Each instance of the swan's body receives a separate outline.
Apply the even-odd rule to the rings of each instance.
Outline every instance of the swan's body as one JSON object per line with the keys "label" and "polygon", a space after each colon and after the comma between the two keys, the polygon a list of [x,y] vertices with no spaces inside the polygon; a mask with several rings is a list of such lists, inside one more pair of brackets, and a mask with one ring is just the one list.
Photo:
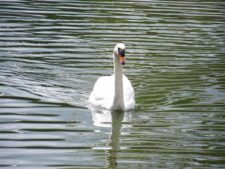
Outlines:
{"label": "swan's body", "polygon": [[111,110],[124,110],[122,111],[133,109],[135,108],[134,91],[134,90],[130,82],[127,77],[123,74],[123,70],[122,68],[125,63],[125,45],[121,43],[120,43],[116,45],[116,46],[113,53],[114,65],[114,74],[110,76],[104,76],[99,78],[95,84],[92,92],[89,98],[89,101],[93,107],[101,108]]}

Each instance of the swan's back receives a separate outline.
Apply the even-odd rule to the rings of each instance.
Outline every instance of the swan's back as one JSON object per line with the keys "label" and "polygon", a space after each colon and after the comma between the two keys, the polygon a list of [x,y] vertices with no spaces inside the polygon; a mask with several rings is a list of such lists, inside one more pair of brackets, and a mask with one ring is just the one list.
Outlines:
{"label": "swan's back", "polygon": [[101,108],[110,109],[111,106],[113,102],[112,98],[114,97],[114,87],[113,82],[114,80],[112,76],[101,76],[103,77],[99,77],[95,84],[92,92],[89,98],[89,101],[93,106]]}
{"label": "swan's back", "polygon": [[[95,84],[92,92],[89,98],[89,102],[94,106],[99,108],[110,109],[111,109],[113,105],[114,93],[115,89],[114,88],[114,75],[110,76],[105,76],[101,77],[97,80]],[[125,110],[133,109],[135,108],[134,91],[133,87],[132,87],[131,83],[125,75],[123,75],[123,86],[124,104]]]}
{"label": "swan's back", "polygon": [[135,99],[134,99],[135,97],[134,90],[131,83],[125,75],[123,75],[123,82],[124,98],[124,102],[125,106],[124,104],[126,110],[134,109],[135,107]]}

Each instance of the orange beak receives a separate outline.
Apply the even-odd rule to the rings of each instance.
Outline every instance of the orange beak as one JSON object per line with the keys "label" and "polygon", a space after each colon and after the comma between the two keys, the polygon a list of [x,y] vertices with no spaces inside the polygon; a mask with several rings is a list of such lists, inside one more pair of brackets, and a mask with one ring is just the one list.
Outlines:
{"label": "orange beak", "polygon": [[120,62],[123,66],[125,63],[125,56],[120,56]]}

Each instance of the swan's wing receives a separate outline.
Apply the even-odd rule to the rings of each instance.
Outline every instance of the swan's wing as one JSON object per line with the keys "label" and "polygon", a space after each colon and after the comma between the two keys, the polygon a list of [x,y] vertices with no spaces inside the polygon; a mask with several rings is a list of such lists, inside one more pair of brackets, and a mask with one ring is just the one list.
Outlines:
{"label": "swan's wing", "polygon": [[134,109],[135,107],[135,99],[134,88],[133,88],[131,83],[125,75],[123,77],[123,83],[124,95],[124,99],[125,109]]}
{"label": "swan's wing", "polygon": [[89,102],[93,105],[95,106],[108,108],[112,105],[112,101],[114,88],[113,83],[114,85],[113,80],[114,80],[112,76],[105,76],[98,78],[98,79],[95,84],[92,92],[89,98]]}
{"label": "swan's wing", "polygon": [[[110,109],[113,103],[114,93],[114,77],[113,75],[111,76],[107,76],[101,77],[97,80],[95,84],[92,92],[89,98],[89,102],[93,105],[97,107],[103,108]],[[124,99],[125,109],[127,110],[136,108],[135,107],[134,90],[131,84],[131,83],[126,76],[123,76],[123,83]]]}

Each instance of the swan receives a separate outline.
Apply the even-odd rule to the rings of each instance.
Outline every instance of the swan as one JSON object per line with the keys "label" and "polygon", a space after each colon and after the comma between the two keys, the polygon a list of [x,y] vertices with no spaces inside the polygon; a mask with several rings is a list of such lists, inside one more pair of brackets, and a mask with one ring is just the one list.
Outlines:
{"label": "swan", "polygon": [[125,75],[123,75],[123,66],[125,63],[125,45],[122,43],[118,43],[115,47],[113,52],[114,74],[110,76],[105,76],[99,77],[94,86],[93,90],[90,95],[89,98],[89,102],[94,108],[98,108],[116,111],[123,111],[130,110],[135,108],[135,99],[134,90],[131,83]]}

